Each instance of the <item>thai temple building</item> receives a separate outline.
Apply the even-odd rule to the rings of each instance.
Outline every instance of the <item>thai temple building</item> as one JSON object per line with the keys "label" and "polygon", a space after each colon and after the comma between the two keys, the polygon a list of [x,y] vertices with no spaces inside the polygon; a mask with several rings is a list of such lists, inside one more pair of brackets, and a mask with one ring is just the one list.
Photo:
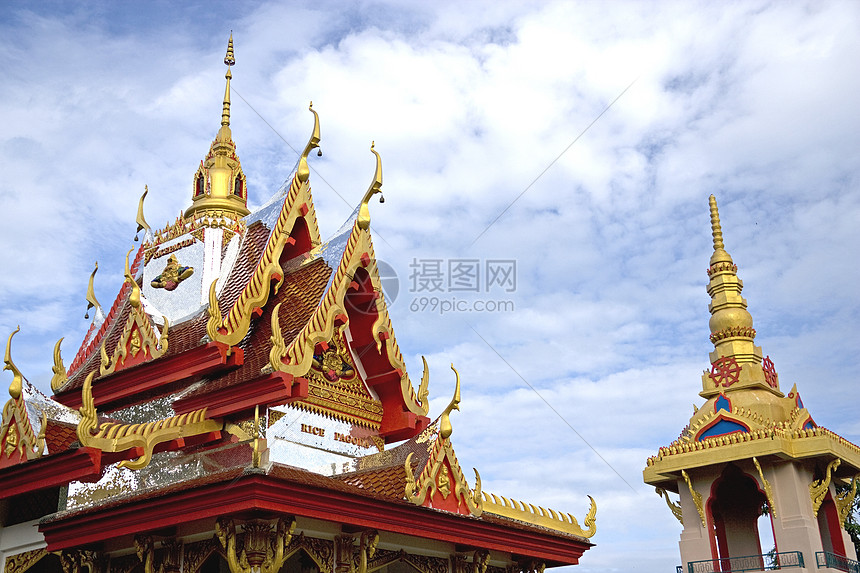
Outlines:
{"label": "thai temple building", "polygon": [[[804,405],[796,385],[784,393],[773,361],[753,342],[756,334],[733,259],[725,249],[716,199],[710,197],[710,209],[714,250],[708,267],[710,307],[711,368],[702,375],[702,400],[679,437],[648,460],[643,480],[656,488],[682,526],[679,573],[784,569],[795,571],[859,571],[854,547],[844,525],[853,505],[860,468],[860,448],[816,423]],[[671,500],[669,492],[679,495],[679,502]]]}
{"label": "thai temple building", "polygon": [[[230,127],[231,66],[235,63],[231,36],[220,128],[199,166],[189,166],[189,182],[176,186],[191,199],[182,217],[154,232],[146,222],[142,196],[137,220],[140,239],[126,255],[124,283],[108,306],[102,306],[93,293],[94,270],[87,298],[93,310],[93,324],[66,366],[60,339],[54,352],[51,398],[40,393],[15,366],[15,332],[8,336],[4,363],[12,378],[0,428],[0,554],[4,573],[373,573],[531,573],[578,562],[596,531],[596,504],[582,518],[484,492],[477,470],[473,482],[458,464],[452,439],[455,411],[460,409],[460,380],[456,370],[432,385],[454,390],[446,409],[432,420],[429,411],[430,376],[426,365],[416,385],[410,377],[396,339],[381,288],[370,228],[370,202],[382,189],[382,159],[371,144],[376,173],[353,214],[328,241],[321,240],[311,192],[310,154],[320,143],[319,117],[312,107],[313,131],[293,173],[266,204],[251,213],[246,179]],[[815,428],[794,439],[806,423],[803,409],[796,429],[781,429],[787,444],[813,444],[795,465],[782,465],[782,450],[755,451],[779,496],[782,488],[815,476],[816,466],[844,459],[841,467],[827,467],[827,483],[858,468],[856,449]],[[753,354],[744,354],[743,389],[756,395],[773,394],[773,411],[801,402],[753,379]],[[675,466],[668,452],[648,468],[654,482],[676,491]],[[715,467],[683,462],[695,486],[703,490]],[[780,518],[798,521],[803,514],[778,497]],[[696,509],[688,496],[683,514],[692,531]],[[725,414],[728,423],[752,425],[748,414]],[[699,554],[701,543],[688,533],[688,555]],[[840,502],[824,494],[821,515]],[[737,386],[725,398],[744,404]],[[815,517],[801,526],[817,532]],[[751,471],[740,461],[740,480]]]}

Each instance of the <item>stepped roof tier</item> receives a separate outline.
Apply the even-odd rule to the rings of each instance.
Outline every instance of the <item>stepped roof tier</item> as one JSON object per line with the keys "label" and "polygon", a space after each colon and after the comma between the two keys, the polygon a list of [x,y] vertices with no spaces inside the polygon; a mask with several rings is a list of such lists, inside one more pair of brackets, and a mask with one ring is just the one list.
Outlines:
{"label": "stepped roof tier", "polygon": [[725,248],[716,199],[710,196],[710,209],[714,251],[707,271],[709,279],[707,291],[711,298],[710,339],[715,346],[710,355],[711,368],[703,373],[701,397],[706,400],[695,412],[677,440],[659,450],[657,455],[648,458],[644,474],[645,482],[675,492],[682,471],[735,460],[770,457],[786,460],[805,460],[813,464],[817,461],[826,466],[836,459],[834,478],[850,478],[860,472],[860,448],[831,431],[818,425],[804,405],[796,385],[785,395],[773,360],[754,344],[756,333],[746,300],[740,295],[744,284],[737,275],[738,268]]}
{"label": "stepped roof tier", "polygon": [[[0,431],[0,498],[21,508],[22,520],[41,518],[33,552],[21,557],[12,573],[21,573],[52,551],[81,565],[94,551],[118,564],[132,558],[167,564],[176,557],[169,547],[185,546],[185,572],[203,571],[206,559],[218,553],[234,573],[246,572],[242,559],[273,573],[301,549],[320,571],[377,571],[401,562],[428,573],[452,569],[538,571],[542,567],[577,563],[596,531],[596,505],[592,499],[582,525],[570,515],[483,492],[477,470],[472,488],[453,453],[451,414],[460,403],[460,378],[448,408],[432,424],[429,415],[429,371],[426,363],[417,387],[410,378],[390,320],[373,250],[369,203],[382,189],[382,158],[371,144],[376,172],[353,214],[329,240],[321,240],[311,192],[308,157],[321,141],[319,117],[311,104],[313,130],[292,175],[267,203],[252,213],[247,207],[247,186],[230,128],[230,85],[234,60],[232,35],[224,63],[228,66],[220,129],[191,181],[191,206],[175,221],[153,232],[144,216],[144,191],[136,222],[143,239],[126,254],[124,281],[107,311],[95,299],[92,273],[86,301],[95,310],[92,325],[67,368],[63,362],[60,339],[55,348],[51,400],[29,385],[12,361],[12,335],[6,347],[6,368],[14,373]],[[250,546],[258,533],[277,549],[253,553]],[[244,522],[244,536],[237,534],[234,522]]]}

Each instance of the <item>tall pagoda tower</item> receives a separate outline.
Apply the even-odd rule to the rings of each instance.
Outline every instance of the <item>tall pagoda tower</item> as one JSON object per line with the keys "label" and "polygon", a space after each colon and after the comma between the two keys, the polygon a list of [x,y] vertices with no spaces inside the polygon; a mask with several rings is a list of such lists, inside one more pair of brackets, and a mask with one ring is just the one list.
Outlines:
{"label": "tall pagoda tower", "polygon": [[175,221],[154,232],[145,221],[141,196],[136,223],[143,236],[126,254],[124,279],[110,307],[100,307],[91,278],[86,300],[96,310],[90,328],[67,368],[58,341],[54,351],[50,399],[31,385],[13,363],[13,332],[7,340],[4,363],[13,376],[0,424],[0,568],[3,573],[264,573],[539,573],[547,568],[577,564],[596,532],[596,503],[583,495],[583,518],[484,492],[478,472],[471,484],[454,454],[452,412],[460,409],[460,376],[454,370],[452,401],[434,420],[429,413],[430,374],[426,362],[418,385],[412,383],[391,322],[374,254],[369,201],[383,190],[382,159],[372,143],[373,176],[352,214],[327,241],[321,239],[313,203],[309,153],[320,145],[320,118],[314,110],[311,137],[284,184],[259,210],[248,209],[246,181],[230,128],[231,68],[235,62],[232,35],[226,57],[227,72],[220,126],[207,154],[182,188],[192,203]]}
{"label": "tall pagoda tower", "polygon": [[[785,395],[772,360],[753,342],[756,334],[733,259],[725,249],[716,199],[709,197],[714,250],[708,267],[710,306],[711,368],[703,373],[701,397],[706,401],[696,409],[679,438],[648,459],[643,481],[654,486],[683,526],[680,544],[683,571],[691,573],[722,571],[749,571],[780,568],[802,571],[825,570],[858,571],[855,549],[843,526],[853,504],[860,467],[860,448],[816,423],[804,405],[796,385]],[[668,491],[679,494],[679,502],[671,501]]]}

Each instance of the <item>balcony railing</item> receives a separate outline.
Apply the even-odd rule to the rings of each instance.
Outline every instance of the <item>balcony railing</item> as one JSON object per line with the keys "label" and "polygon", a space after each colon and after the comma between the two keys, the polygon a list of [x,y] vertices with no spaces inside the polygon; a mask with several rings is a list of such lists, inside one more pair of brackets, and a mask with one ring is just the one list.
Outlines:
{"label": "balcony railing", "polygon": [[[802,553],[798,551],[786,552],[708,560],[688,562],[688,573],[739,573],[749,571],[768,571],[794,567],[804,567],[804,561]],[[860,573],[860,570],[851,570],[851,573]]]}
{"label": "balcony railing", "polygon": [[848,558],[840,555],[829,552],[816,552],[816,563],[818,568],[830,568],[835,569],[849,573],[860,573],[860,562]]}

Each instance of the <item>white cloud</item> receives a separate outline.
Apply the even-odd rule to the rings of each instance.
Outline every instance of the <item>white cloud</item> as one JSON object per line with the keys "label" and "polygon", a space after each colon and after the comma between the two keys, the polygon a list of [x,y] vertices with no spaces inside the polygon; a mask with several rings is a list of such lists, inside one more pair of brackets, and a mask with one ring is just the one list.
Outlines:
{"label": "white cloud", "polygon": [[[148,183],[147,217],[154,228],[172,219],[189,203],[191,178],[218,127],[223,89],[223,49],[231,27],[236,45],[232,128],[255,205],[265,201],[291,169],[300,150],[310,133],[309,99],[321,115],[323,158],[312,157],[312,186],[323,235],[336,229],[362,195],[372,176],[371,139],[383,156],[386,203],[371,205],[377,255],[401,273],[401,293],[391,309],[398,339],[418,380],[422,352],[431,360],[433,412],[443,409],[453,387],[452,360],[463,375],[463,404],[455,419],[455,442],[463,467],[478,467],[488,490],[584,515],[589,493],[599,502],[597,547],[585,553],[579,571],[666,571],[678,562],[678,526],[661,500],[639,481],[646,457],[678,435],[698,398],[701,370],[708,366],[706,267],[711,250],[706,196],[718,195],[727,247],[739,266],[763,351],[775,360],[785,390],[796,382],[817,422],[860,439],[849,397],[854,392],[853,356],[857,349],[860,181],[856,107],[859,10],[855,4],[538,3],[444,3],[422,6],[395,3],[311,4],[301,7],[259,3],[231,23],[181,8],[149,13],[137,27],[123,8],[84,6],[63,14],[13,6],[4,22],[3,130],[0,147],[8,166],[1,181],[0,333],[22,324],[12,354],[27,377],[47,390],[52,343],[65,334],[67,357],[84,335],[83,298],[93,259],[101,263],[95,289],[104,306],[112,302],[131,240],[138,197]],[[516,311],[462,315],[410,310],[409,265],[413,258],[516,258],[519,288],[459,297],[514,301]],[[611,469],[473,332],[472,326],[609,462]],[[556,162],[552,162],[634,78],[637,83]],[[473,240],[510,205],[477,242]]]}

